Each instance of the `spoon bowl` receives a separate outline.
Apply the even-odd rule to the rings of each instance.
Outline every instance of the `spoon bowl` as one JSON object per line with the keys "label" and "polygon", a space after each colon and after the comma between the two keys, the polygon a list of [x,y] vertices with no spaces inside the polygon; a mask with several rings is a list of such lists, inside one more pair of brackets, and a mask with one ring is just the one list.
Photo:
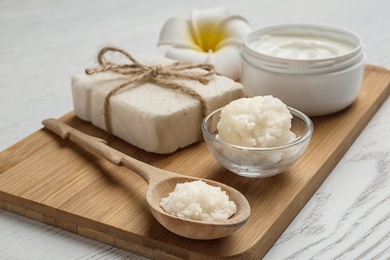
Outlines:
{"label": "spoon bowl", "polygon": [[[243,226],[248,220],[250,213],[250,205],[244,196],[237,190],[227,185],[215,181],[187,176],[157,168],[137,160],[118,151],[106,145],[105,140],[85,134],[56,119],[47,119],[42,122],[44,126],[64,139],[68,139],[73,142],[101,156],[116,165],[128,168],[143,178],[148,184],[146,198],[150,211],[159,223],[167,229],[176,234],[187,238],[203,240],[210,240],[224,237],[229,235]],[[210,185],[219,187],[226,192],[230,200],[234,201],[237,207],[237,212],[227,220],[209,222],[186,219],[177,217],[166,212],[160,207],[160,203],[161,199],[167,197],[175,188],[178,183],[192,182],[196,180],[201,180]]]}
{"label": "spoon bowl", "polygon": [[250,212],[248,203],[245,197],[240,193],[229,186],[216,182],[204,179],[201,179],[205,182],[210,185],[219,187],[226,192],[230,200],[234,201],[237,207],[237,212],[230,218],[226,220],[209,222],[185,219],[177,217],[165,212],[159,205],[160,200],[169,195],[169,191],[173,191],[177,183],[182,183],[197,180],[197,178],[183,177],[178,176],[165,179],[161,181],[151,188],[149,188],[146,195],[150,210],[159,223],[172,232],[181,236],[193,239],[206,240],[219,238],[227,236],[240,228],[245,224]]}

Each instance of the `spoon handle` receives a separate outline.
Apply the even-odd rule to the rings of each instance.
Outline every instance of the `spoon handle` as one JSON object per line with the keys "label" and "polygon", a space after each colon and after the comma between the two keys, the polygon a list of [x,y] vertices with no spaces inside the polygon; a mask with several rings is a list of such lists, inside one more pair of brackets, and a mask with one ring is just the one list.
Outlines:
{"label": "spoon handle", "polygon": [[151,180],[152,176],[151,172],[162,170],[156,168],[152,166],[137,160],[123,153],[108,146],[106,141],[102,139],[83,133],[76,129],[66,124],[59,120],[55,119],[47,119],[42,122],[45,127],[51,131],[55,133],[65,140],[67,139],[97,154],[101,156],[109,161],[115,165],[120,166],[125,166],[139,175],[149,184]]}

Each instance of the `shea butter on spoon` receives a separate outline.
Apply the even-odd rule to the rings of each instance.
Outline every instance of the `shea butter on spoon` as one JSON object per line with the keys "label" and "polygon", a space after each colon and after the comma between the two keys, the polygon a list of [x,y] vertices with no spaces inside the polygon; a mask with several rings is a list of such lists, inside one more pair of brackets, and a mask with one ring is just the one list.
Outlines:
{"label": "shea butter on spoon", "polygon": [[166,212],[181,218],[203,221],[207,221],[211,222],[229,219],[237,210],[237,206],[221,188],[210,185],[201,180],[177,184],[175,190],[169,194],[169,196],[162,199],[160,205]]}
{"label": "shea butter on spoon", "polygon": [[[215,181],[187,176],[157,168],[137,160],[118,151],[106,145],[104,140],[85,134],[58,120],[52,119],[48,119],[43,121],[44,126],[64,139],[68,139],[73,142],[101,156],[116,165],[128,168],[144,179],[148,184],[146,198],[150,211],[160,224],[170,231],[183,237],[202,240],[207,240],[219,238],[227,236],[239,229],[247,222],[250,214],[250,207],[249,203],[241,193],[235,189],[227,185]],[[229,219],[210,221],[200,221],[179,217],[164,211],[160,204],[163,198],[167,197],[174,190],[178,184],[195,182],[201,180],[213,187],[219,188],[225,192],[228,197],[236,206],[236,211]]]}

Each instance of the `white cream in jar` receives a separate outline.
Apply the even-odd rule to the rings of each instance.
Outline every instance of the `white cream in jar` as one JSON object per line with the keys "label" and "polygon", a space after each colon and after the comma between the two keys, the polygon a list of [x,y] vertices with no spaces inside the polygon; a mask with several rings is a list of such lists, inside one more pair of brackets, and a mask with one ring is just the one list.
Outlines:
{"label": "white cream in jar", "polygon": [[319,35],[318,33],[308,34],[285,32],[283,32],[271,33],[261,36],[258,42],[254,43],[253,49],[260,53],[276,57],[288,59],[304,60],[325,59],[336,57],[349,53],[357,47],[350,42],[323,35]]}
{"label": "white cream in jar", "polygon": [[331,114],[343,110],[355,101],[360,91],[363,77],[365,56],[363,43],[358,35],[346,29],[329,25],[313,24],[282,24],[256,29],[245,37],[241,53],[242,65],[240,79],[247,97],[271,95],[280,99],[286,104],[301,111],[310,116],[321,116]]}

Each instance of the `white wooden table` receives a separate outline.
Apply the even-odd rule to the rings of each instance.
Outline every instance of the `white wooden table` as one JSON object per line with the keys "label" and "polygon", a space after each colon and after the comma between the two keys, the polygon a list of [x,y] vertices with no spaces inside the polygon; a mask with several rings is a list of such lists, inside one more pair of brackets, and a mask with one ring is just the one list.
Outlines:
{"label": "white wooden table", "polygon": [[[66,1],[24,0],[0,0],[0,151],[5,149],[41,128],[42,118],[59,117],[72,110],[72,103],[69,78],[92,63],[98,50],[105,45],[114,44],[134,53],[150,53],[163,54],[164,49],[156,46],[162,24],[172,16],[188,17],[189,10],[196,7],[200,9],[225,5],[229,7],[231,13],[245,16],[254,28],[276,23],[293,22],[309,22],[324,23],[348,28],[361,36],[367,50],[367,63],[390,68],[390,0],[298,0],[294,1],[284,0],[267,1],[263,0],[241,1],[227,0],[193,1],[172,0],[166,1],[102,1],[70,0]],[[390,259],[390,100],[387,100],[324,183],[268,253],[264,259]],[[126,251],[98,242],[5,211],[0,209],[0,259],[146,259]]]}

